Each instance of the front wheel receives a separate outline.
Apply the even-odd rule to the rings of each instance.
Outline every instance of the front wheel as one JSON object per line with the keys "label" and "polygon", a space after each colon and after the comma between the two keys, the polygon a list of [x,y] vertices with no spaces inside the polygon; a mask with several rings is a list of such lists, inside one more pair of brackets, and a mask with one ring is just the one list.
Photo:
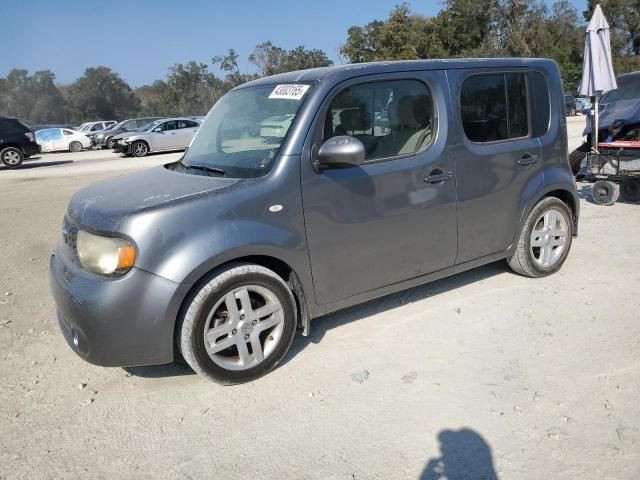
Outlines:
{"label": "front wheel", "polygon": [[113,138],[108,138],[106,142],[106,148],[111,150],[112,149],[113,149],[115,145],[114,140]]}
{"label": "front wheel", "polygon": [[8,168],[12,169],[17,168],[23,163],[24,157],[22,151],[17,148],[11,147],[7,147],[0,152],[0,158],[3,164]]}
{"label": "front wheel", "polygon": [[548,197],[542,200],[533,208],[526,221],[520,236],[513,256],[508,259],[509,266],[517,273],[531,277],[541,277],[549,275],[559,270],[566,259],[572,243],[573,230],[572,213],[568,206],[558,198]]}
{"label": "front wheel", "polygon": [[135,141],[131,146],[131,152],[133,156],[138,157],[143,157],[148,154],[149,149],[147,144],[143,141]]}
{"label": "front wheel", "polygon": [[237,384],[257,379],[272,370],[282,359],[290,348],[296,329],[296,307],[292,293],[283,279],[269,269],[253,264],[234,264],[218,272],[197,291],[188,305],[176,329],[176,339],[182,356],[195,371],[207,379],[223,384]]}

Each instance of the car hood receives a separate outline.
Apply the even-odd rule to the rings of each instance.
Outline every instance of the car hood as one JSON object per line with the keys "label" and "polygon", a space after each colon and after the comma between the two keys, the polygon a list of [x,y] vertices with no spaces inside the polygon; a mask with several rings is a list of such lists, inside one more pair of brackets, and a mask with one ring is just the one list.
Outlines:
{"label": "car hood", "polygon": [[[606,130],[616,121],[620,120],[624,121],[626,125],[640,124],[640,99],[632,99],[630,100],[621,100],[616,102],[612,102],[599,106],[599,131]],[[585,134],[590,132],[590,126],[589,124],[585,130]]]}
{"label": "car hood", "polygon": [[148,170],[110,179],[94,184],[79,191],[72,197],[68,209],[68,215],[77,223],[90,229],[106,233],[116,233],[120,225],[129,215],[165,206],[172,203],[190,201],[214,193],[222,193],[240,180],[180,173],[161,166]]}

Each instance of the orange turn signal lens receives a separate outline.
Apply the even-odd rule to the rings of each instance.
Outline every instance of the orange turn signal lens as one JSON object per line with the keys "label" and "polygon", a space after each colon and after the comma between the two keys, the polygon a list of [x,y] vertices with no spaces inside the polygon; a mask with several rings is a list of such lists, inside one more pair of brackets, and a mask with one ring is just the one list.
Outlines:
{"label": "orange turn signal lens", "polygon": [[136,254],[135,249],[133,245],[126,245],[118,247],[118,263],[117,270],[129,269],[134,266]]}

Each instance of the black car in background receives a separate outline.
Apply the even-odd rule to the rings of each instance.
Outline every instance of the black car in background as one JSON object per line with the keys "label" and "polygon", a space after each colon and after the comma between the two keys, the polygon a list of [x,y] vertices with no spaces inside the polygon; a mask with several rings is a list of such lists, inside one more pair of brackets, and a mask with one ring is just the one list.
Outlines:
{"label": "black car in background", "polygon": [[570,116],[574,116],[577,114],[576,103],[576,98],[572,95],[565,95],[565,115]]}
{"label": "black car in background", "polygon": [[41,148],[35,141],[35,135],[31,128],[14,118],[0,117],[0,161],[8,168],[17,168],[23,163],[24,159],[36,154],[40,152]]}
{"label": "black car in background", "polygon": [[123,133],[132,132],[144,127],[151,122],[163,117],[143,117],[141,118],[137,118],[125,120],[115,125],[109,129],[99,133],[92,137],[92,145],[97,148],[106,148],[110,149],[114,148],[113,137]]}

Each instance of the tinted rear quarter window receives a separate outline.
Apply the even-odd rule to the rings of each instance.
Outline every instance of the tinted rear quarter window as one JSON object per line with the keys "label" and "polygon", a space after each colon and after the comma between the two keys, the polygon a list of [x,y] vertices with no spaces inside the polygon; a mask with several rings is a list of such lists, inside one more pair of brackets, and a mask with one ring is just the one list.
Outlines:
{"label": "tinted rear quarter window", "polygon": [[499,74],[479,74],[470,76],[463,81],[460,94],[460,105],[462,121],[465,134],[471,141],[482,143],[506,140],[529,136],[529,114],[526,75],[522,73],[501,73]]}
{"label": "tinted rear quarter window", "polygon": [[548,131],[550,123],[550,94],[546,78],[541,72],[533,71],[528,73],[531,106],[532,128],[532,136],[539,137],[543,135]]}
{"label": "tinted rear quarter window", "polygon": [[29,130],[23,125],[17,121],[12,119],[0,118],[0,131],[9,133],[20,132],[26,132]]}

